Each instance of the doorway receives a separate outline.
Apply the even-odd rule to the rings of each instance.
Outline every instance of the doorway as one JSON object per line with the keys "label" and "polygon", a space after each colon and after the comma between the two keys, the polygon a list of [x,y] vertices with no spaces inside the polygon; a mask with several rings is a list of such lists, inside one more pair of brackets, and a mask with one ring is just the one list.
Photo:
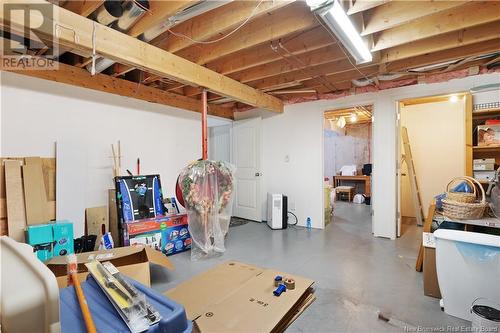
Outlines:
{"label": "doorway", "polygon": [[398,179],[398,213],[397,234],[398,238],[415,225],[422,225],[435,196],[445,191],[447,185],[453,178],[468,175],[471,162],[470,142],[471,134],[471,126],[466,125],[470,122],[471,112],[469,108],[471,97],[469,93],[459,93],[455,94],[418,98],[399,102],[398,121],[399,134],[398,139],[399,144]]}
{"label": "doorway", "polygon": [[373,105],[360,105],[347,108],[328,110],[324,112],[323,140],[324,158],[324,166],[323,170],[325,201],[325,226],[329,223],[336,220],[341,221],[359,213],[366,218],[359,218],[360,221],[371,221],[371,193],[372,153],[372,120]]}

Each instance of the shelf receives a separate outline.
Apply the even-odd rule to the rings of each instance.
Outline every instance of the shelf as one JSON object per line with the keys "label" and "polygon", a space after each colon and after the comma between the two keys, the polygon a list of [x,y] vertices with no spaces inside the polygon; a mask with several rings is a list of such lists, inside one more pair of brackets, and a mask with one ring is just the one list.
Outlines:
{"label": "shelf", "polygon": [[471,112],[473,117],[476,116],[493,115],[500,115],[500,108],[495,108],[491,109],[482,109]]}
{"label": "shelf", "polygon": [[500,145],[492,145],[488,146],[474,146],[473,149],[474,152],[500,152]]}

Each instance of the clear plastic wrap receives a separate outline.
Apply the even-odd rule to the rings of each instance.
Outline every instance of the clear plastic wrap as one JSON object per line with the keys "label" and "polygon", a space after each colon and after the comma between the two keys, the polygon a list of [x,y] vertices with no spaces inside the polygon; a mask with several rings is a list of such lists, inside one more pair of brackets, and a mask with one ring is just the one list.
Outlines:
{"label": "clear plastic wrap", "polygon": [[218,161],[201,160],[192,163],[183,169],[179,178],[179,184],[182,190],[183,196],[189,219],[189,229],[192,239],[191,260],[197,260],[222,254],[225,250],[224,239],[227,233],[232,212],[233,179],[235,170],[234,166],[226,162]]}

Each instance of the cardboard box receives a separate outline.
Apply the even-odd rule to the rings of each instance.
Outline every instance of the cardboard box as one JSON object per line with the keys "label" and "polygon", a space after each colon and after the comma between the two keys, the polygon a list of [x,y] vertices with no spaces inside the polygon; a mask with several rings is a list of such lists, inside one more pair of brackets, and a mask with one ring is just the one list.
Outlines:
{"label": "cardboard box", "polygon": [[[149,263],[157,264],[173,270],[174,266],[162,253],[145,246],[129,246],[108,250],[88,252],[76,255],[78,264],[78,279],[82,282],[86,280],[88,273],[87,269],[84,264],[95,259],[102,261],[109,261],[118,268],[120,272],[129,277],[136,280],[149,287],[151,285],[150,280],[150,270]],[[59,287],[63,288],[67,286],[67,270],[65,257],[55,257],[46,263],[49,269],[55,274]]]}
{"label": "cardboard box", "polygon": [[423,268],[423,275],[424,295],[437,298],[441,298],[436,269],[435,246],[435,241],[434,237],[432,233],[424,232],[423,235],[424,255]]}
{"label": "cardboard box", "polygon": [[169,255],[185,251],[191,248],[191,238],[188,229],[188,219],[185,213],[166,216],[159,216],[155,218],[146,219],[135,221],[129,221],[124,224],[124,229],[123,242],[125,246],[139,244],[147,245],[155,249],[163,252],[164,254]]}
{"label": "cardboard box", "polygon": [[478,125],[477,128],[478,142],[478,146],[499,145],[500,145],[500,125]]}
{"label": "cardboard box", "polygon": [[474,159],[473,162],[473,170],[476,171],[491,171],[495,170],[495,159],[493,158],[488,158],[486,159]]}
{"label": "cardboard box", "polygon": [[[229,261],[213,268],[195,277],[164,293],[168,297],[184,306],[188,319],[194,321],[196,331],[205,332],[282,332],[315,300],[312,287],[314,281],[295,275],[285,273],[270,269],[261,268],[235,261]],[[296,286],[294,290],[288,290],[278,297],[273,295],[274,285],[274,278],[277,275],[294,278]]]}

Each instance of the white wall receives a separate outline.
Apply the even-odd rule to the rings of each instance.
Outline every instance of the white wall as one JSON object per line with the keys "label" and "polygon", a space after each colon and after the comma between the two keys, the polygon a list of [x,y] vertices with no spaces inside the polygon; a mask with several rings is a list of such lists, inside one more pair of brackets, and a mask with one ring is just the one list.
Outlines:
{"label": "white wall", "polygon": [[199,114],[128,98],[10,73],[2,72],[1,83],[1,147],[0,156],[38,156],[55,157],[55,142],[67,140],[82,142],[81,150],[87,152],[87,182],[85,207],[107,205],[107,189],[113,187],[112,174],[111,144],[121,140],[122,152],[122,172],[128,169],[135,173],[136,158],[141,157],[141,174],[160,173],[164,194],[172,196],[178,173],[187,163],[201,156],[201,123]]}
{"label": "white wall", "polygon": [[[303,225],[307,215],[313,218],[313,227],[320,228],[324,226],[323,215],[322,184],[323,170],[323,112],[327,110],[358,105],[374,104],[374,117],[372,139],[373,180],[372,185],[373,231],[374,236],[385,237],[393,239],[396,237],[397,186],[396,177],[397,142],[396,118],[397,101],[402,99],[435,95],[466,91],[479,85],[500,83],[500,73],[474,76],[441,83],[417,85],[346,97],[334,100],[323,100],[286,106],[284,114],[272,114],[258,110],[236,114],[235,119],[241,119],[259,115],[263,116],[264,162],[263,174],[265,183],[263,192],[274,191],[286,193],[296,205],[296,213],[299,219],[299,224]],[[290,154],[290,162],[285,164],[284,159],[285,154]]]}

